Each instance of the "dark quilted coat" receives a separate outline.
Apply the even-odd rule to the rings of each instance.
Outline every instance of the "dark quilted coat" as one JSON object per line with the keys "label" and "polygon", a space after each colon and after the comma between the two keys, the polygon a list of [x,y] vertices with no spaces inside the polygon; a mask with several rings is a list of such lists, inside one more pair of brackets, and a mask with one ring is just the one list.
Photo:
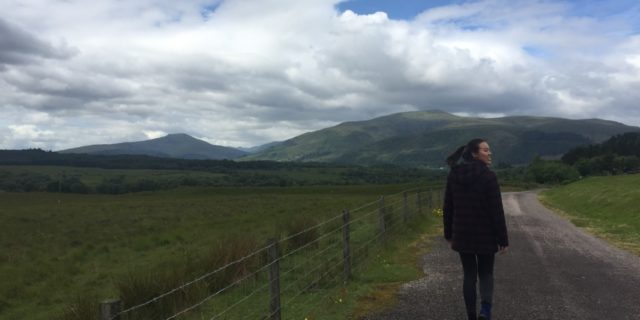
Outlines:
{"label": "dark quilted coat", "polygon": [[508,246],[508,237],[500,190],[495,173],[490,170],[483,162],[476,160],[454,166],[449,173],[446,187],[444,205],[444,234],[445,238],[452,241],[452,249],[459,252],[468,253],[496,253],[499,245]]}

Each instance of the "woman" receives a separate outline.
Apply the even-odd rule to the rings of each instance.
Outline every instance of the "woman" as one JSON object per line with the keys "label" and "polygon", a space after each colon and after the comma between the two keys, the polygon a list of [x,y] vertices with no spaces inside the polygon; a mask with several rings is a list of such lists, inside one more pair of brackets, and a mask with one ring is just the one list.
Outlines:
{"label": "woman", "polygon": [[[488,167],[491,163],[491,152],[488,143],[482,139],[474,139],[459,148],[447,158],[447,164],[451,167],[447,180],[444,203],[444,237],[450,244],[452,249],[459,253],[464,272],[463,292],[468,319],[491,319],[491,313],[493,290],[493,272],[495,252],[505,253],[508,246],[508,237],[500,191],[496,175]],[[478,318],[476,318],[476,282],[479,277],[480,285],[481,308]]]}

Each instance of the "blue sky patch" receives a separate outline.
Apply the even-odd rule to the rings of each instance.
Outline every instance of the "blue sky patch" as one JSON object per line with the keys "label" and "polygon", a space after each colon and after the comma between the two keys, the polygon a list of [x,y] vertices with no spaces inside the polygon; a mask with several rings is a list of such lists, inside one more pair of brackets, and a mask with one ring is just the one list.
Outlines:
{"label": "blue sky patch", "polygon": [[454,4],[466,2],[464,1],[438,0],[397,0],[393,1],[387,0],[350,0],[338,4],[337,6],[338,10],[342,12],[347,10],[351,10],[358,14],[370,14],[381,11],[385,12],[392,19],[410,20],[419,14],[431,8]]}
{"label": "blue sky patch", "polygon": [[200,14],[204,20],[208,19],[211,14],[220,6],[220,2],[214,2],[214,3],[207,5],[203,6],[200,10]]}

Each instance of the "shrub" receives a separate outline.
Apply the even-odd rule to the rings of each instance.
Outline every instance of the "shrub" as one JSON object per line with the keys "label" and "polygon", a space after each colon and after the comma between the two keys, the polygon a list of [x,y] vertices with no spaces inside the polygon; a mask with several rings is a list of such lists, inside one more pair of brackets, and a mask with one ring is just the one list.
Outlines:
{"label": "shrub", "polygon": [[565,183],[577,180],[580,176],[578,170],[571,166],[565,164],[559,161],[546,161],[537,159],[527,168],[527,179],[535,181],[536,183],[549,184]]}

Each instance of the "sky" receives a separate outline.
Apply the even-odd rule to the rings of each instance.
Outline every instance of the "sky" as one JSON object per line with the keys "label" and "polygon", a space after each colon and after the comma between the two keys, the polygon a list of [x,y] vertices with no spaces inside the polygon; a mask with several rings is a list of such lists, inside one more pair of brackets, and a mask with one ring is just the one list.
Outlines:
{"label": "sky", "polygon": [[514,115],[552,116],[575,119],[602,118],[640,127],[640,3],[636,0],[594,0],[554,1],[532,0],[431,1],[423,0],[180,0],[0,0],[0,111],[0,149],[41,148],[47,150],[60,150],[84,145],[146,140],[172,133],[186,133],[219,146],[248,147],[285,139],[348,121],[358,121],[398,112],[436,109],[466,116],[495,117]]}

